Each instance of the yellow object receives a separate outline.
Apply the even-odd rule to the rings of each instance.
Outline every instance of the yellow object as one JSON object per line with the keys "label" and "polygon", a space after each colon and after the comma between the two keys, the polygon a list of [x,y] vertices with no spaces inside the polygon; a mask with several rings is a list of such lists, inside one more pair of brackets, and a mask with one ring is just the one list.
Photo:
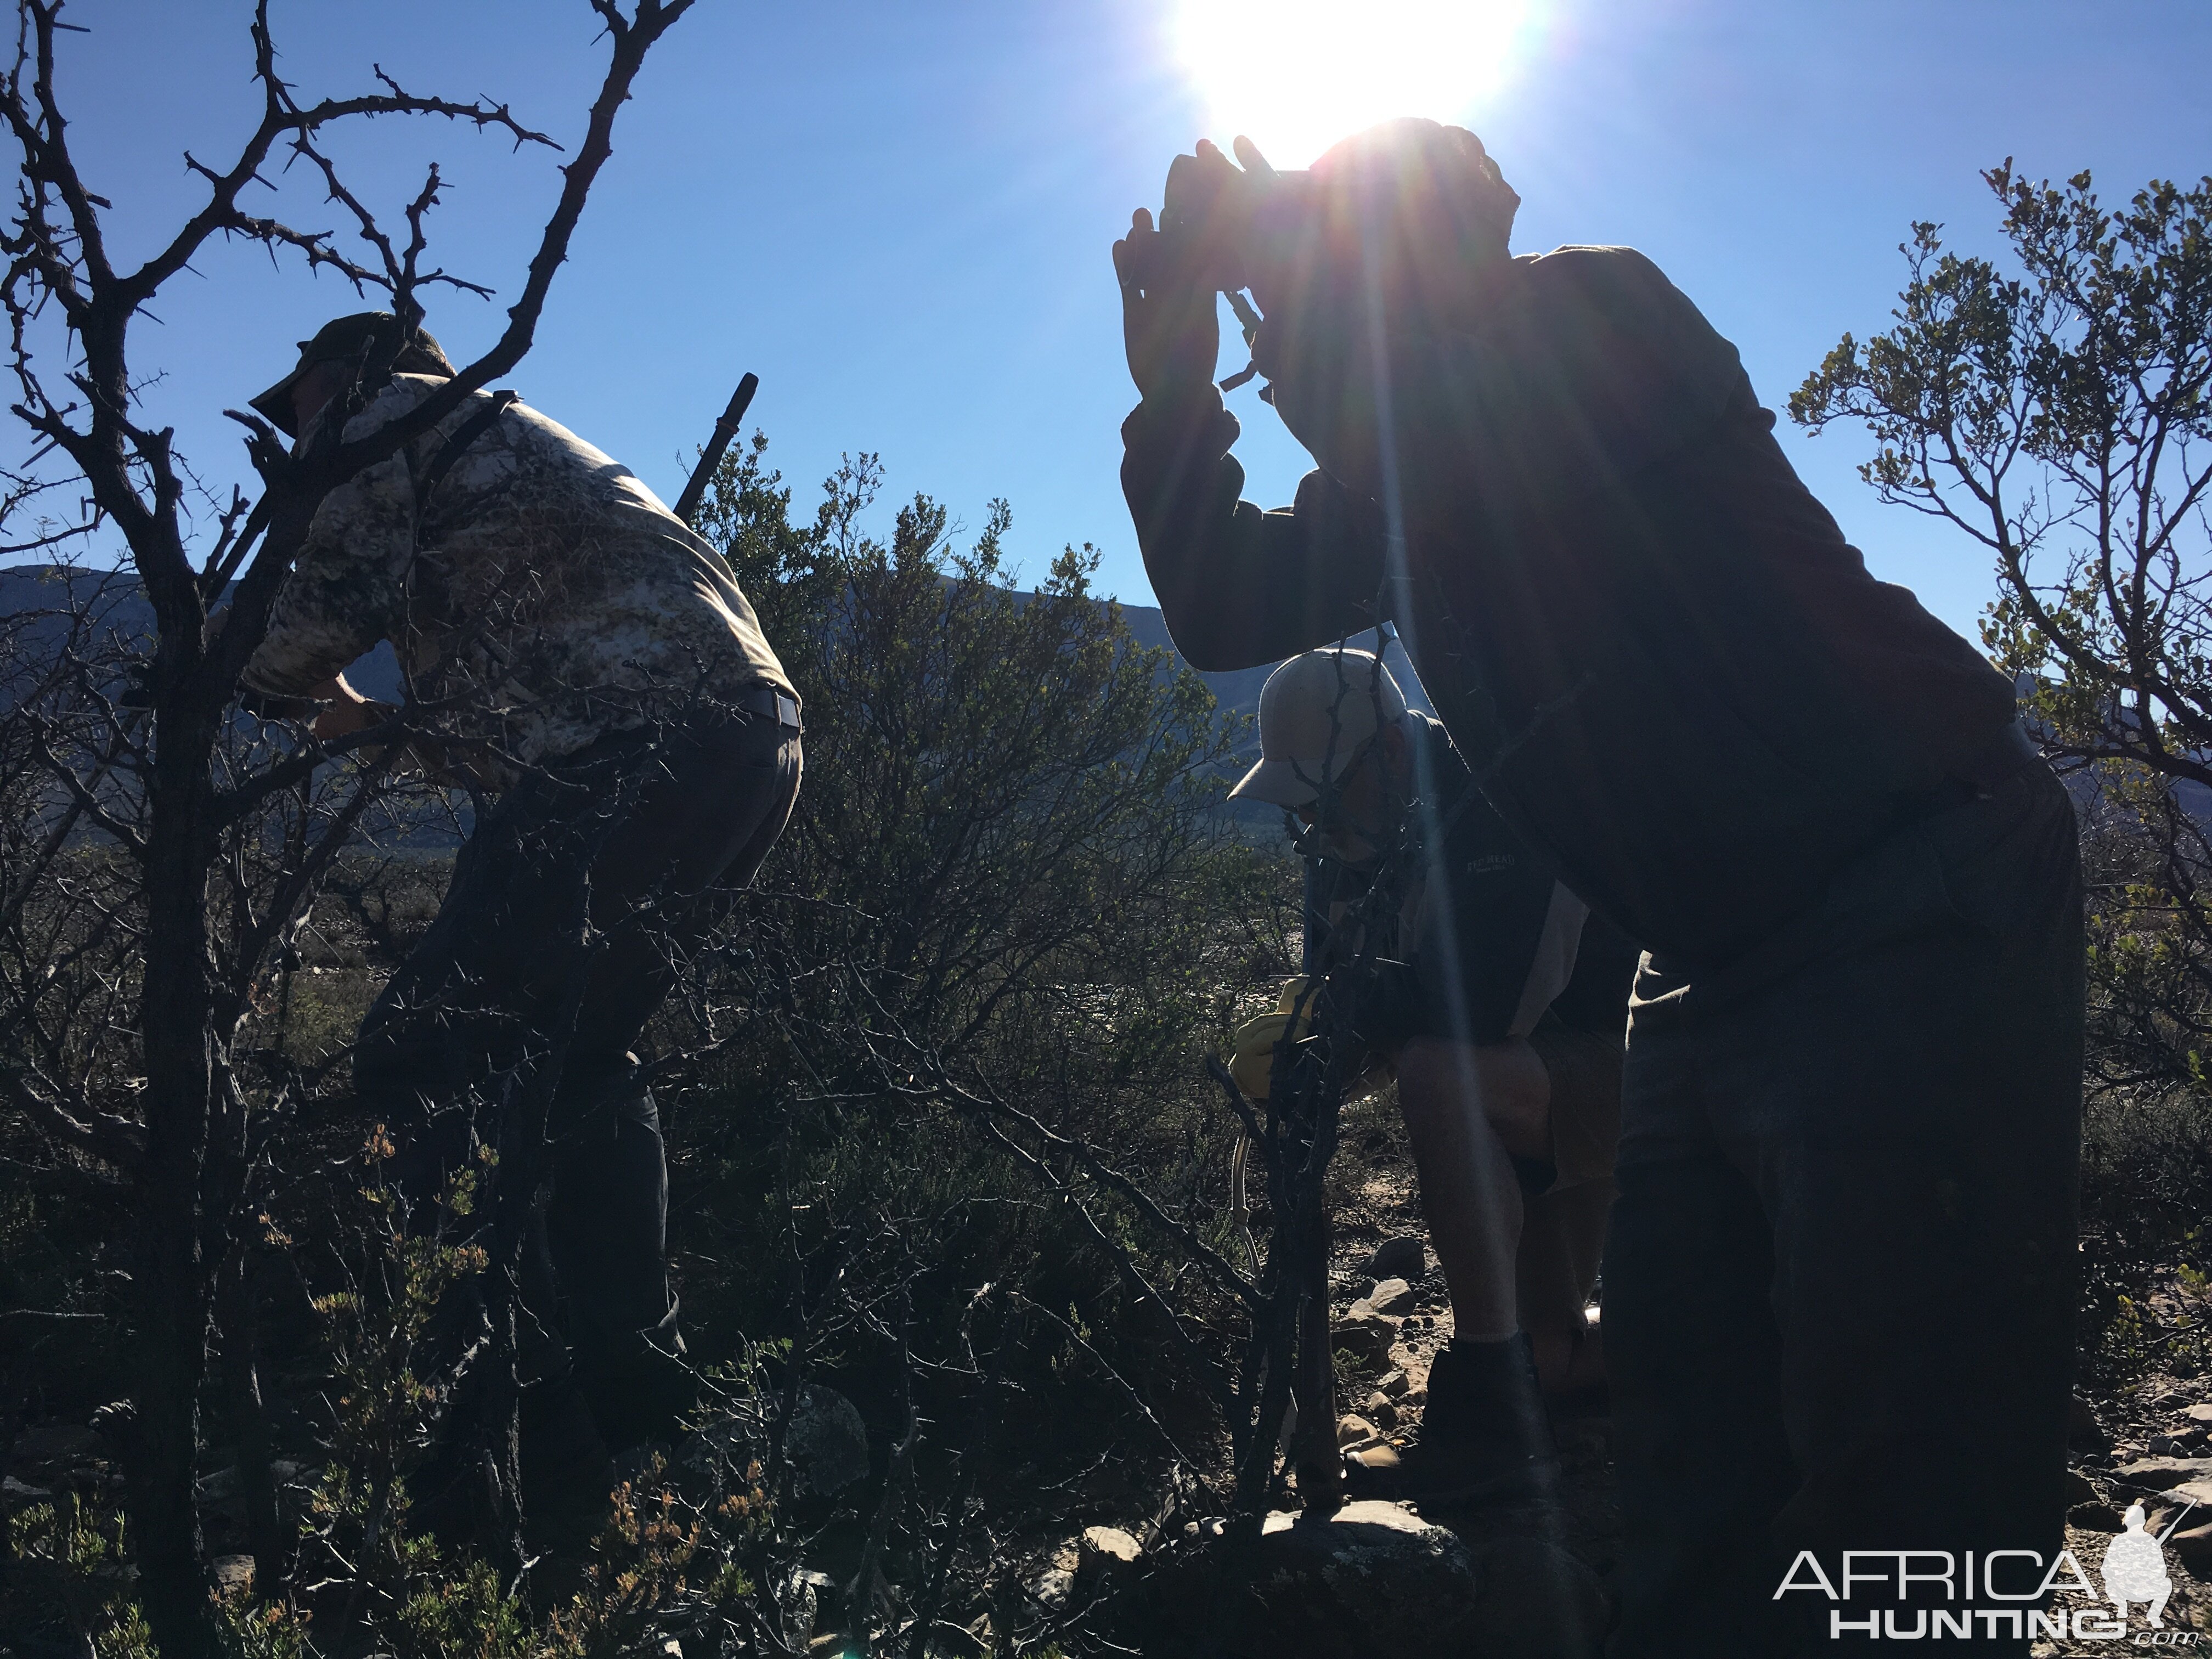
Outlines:
{"label": "yellow object", "polygon": [[1295,1018],[1297,1029],[1292,1041],[1302,1040],[1311,1030],[1311,1000],[1301,1010],[1297,1001],[1307,991],[1310,981],[1303,975],[1284,981],[1275,1009],[1240,1024],[1233,1031],[1229,1070],[1233,1079],[1246,1097],[1257,1102],[1267,1097],[1274,1050],[1290,1030]]}
{"label": "yellow object", "polygon": [[[1314,997],[1308,995],[1311,981],[1304,975],[1283,981],[1275,1009],[1240,1024],[1233,1031],[1228,1067],[1233,1081],[1248,1098],[1257,1103],[1267,1097],[1275,1049],[1288,1036],[1291,1042],[1302,1041],[1311,1033]],[[1394,1073],[1387,1060],[1378,1060],[1363,1075],[1354,1091],[1354,1098],[1364,1097],[1393,1079]]]}

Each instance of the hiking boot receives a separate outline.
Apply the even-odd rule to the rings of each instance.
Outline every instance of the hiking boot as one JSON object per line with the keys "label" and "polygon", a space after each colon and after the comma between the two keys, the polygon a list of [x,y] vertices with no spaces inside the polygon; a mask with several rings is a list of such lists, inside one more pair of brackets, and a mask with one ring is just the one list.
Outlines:
{"label": "hiking boot", "polygon": [[1457,1338],[1437,1353],[1430,1370],[1427,1398],[1419,1440],[1410,1447],[1381,1447],[1346,1455],[1346,1482],[1348,1498],[1440,1504],[1549,1498],[1559,1490],[1559,1468],[1528,1335],[1519,1333],[1502,1341],[1478,1342]]}
{"label": "hiking boot", "polygon": [[1555,1427],[1569,1418],[1606,1416],[1609,1411],[1610,1397],[1600,1327],[1583,1323],[1572,1329],[1530,1334],[1545,1399]]}

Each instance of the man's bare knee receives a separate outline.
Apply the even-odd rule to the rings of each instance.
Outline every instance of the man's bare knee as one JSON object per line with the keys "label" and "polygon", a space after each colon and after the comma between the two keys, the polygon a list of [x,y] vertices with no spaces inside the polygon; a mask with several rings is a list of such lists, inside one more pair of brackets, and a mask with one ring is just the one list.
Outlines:
{"label": "man's bare knee", "polygon": [[1475,1053],[1485,1114],[1510,1150],[1517,1155],[1540,1156],[1547,1146],[1552,1088],[1548,1070],[1534,1048],[1523,1038],[1477,1048]]}
{"label": "man's bare knee", "polygon": [[1414,1131],[1441,1115],[1468,1110],[1474,1103],[1508,1151],[1521,1156],[1543,1157],[1547,1150],[1551,1087],[1548,1072],[1533,1047],[1520,1038],[1482,1045],[1420,1036],[1406,1044],[1396,1058],[1401,1104]]}

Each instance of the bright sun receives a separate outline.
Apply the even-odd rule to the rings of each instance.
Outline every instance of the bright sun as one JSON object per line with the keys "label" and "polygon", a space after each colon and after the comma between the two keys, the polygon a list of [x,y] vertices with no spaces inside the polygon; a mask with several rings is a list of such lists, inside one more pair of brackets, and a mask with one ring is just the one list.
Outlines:
{"label": "bright sun", "polygon": [[1530,0],[1181,0],[1175,27],[1179,57],[1207,103],[1212,135],[1223,142],[1234,133],[1245,133],[1279,167],[1303,167],[1338,138],[1393,115],[1419,115],[1448,120],[1459,118],[1504,81],[1534,8]]}

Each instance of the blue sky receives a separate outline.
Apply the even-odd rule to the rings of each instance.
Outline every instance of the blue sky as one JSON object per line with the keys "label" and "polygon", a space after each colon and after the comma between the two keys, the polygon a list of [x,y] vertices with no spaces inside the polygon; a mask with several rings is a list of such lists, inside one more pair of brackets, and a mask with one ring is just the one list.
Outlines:
{"label": "blue sky", "polygon": [[[1116,481],[1119,422],[1130,403],[1107,248],[1138,203],[1155,204],[1168,160],[1203,133],[1328,120],[1178,51],[1184,0],[765,5],[703,0],[647,67],[530,357],[510,378],[525,396],[674,495],[689,456],[745,368],[763,377],[754,416],[803,501],[845,450],[880,452],[893,499],[927,489],[975,525],[995,495],[1014,505],[1013,552],[1035,575],[1064,541],[1098,543],[1107,591],[1150,602]],[[1843,331],[1880,328],[1901,277],[1897,246],[1916,217],[1946,222],[1955,246],[1991,248],[1996,216],[1977,171],[2010,155],[2036,176],[2093,169],[2109,199],[2156,177],[2212,170],[2212,9],[2197,0],[2105,0],[2096,7],[2021,1],[1527,0],[1524,24],[1496,52],[1414,51],[1406,83],[1427,112],[1473,125],[1524,197],[1516,246],[1625,242],[1646,251],[1741,349],[1763,400],[1775,407]],[[120,254],[143,253],[195,198],[180,153],[225,159],[255,117],[242,5],[218,0],[77,0],[62,78],[85,172],[113,201]],[[573,144],[604,57],[584,0],[277,0],[275,16],[287,72],[305,96],[360,88],[374,59],[416,89],[510,100],[520,118]],[[241,247],[212,249],[163,296],[136,348],[149,407],[212,483],[245,476],[240,448],[221,416],[288,367],[293,342],[356,303],[342,284]],[[557,184],[552,158],[449,127],[383,122],[340,143],[361,183],[395,210],[434,156],[452,182],[433,249],[447,266],[514,294]],[[1852,473],[1863,441],[1848,430],[1809,441],[1784,426],[1784,445],[1881,575],[1911,585],[1952,625],[1969,629],[1990,587],[1976,549],[1874,499]],[[1248,389],[1236,395],[1255,498],[1285,501],[1305,461]],[[506,301],[438,301],[430,323],[458,358],[495,337]],[[342,222],[297,172],[249,205],[319,229]],[[1258,37],[1278,10],[1257,1],[1237,9]]]}

